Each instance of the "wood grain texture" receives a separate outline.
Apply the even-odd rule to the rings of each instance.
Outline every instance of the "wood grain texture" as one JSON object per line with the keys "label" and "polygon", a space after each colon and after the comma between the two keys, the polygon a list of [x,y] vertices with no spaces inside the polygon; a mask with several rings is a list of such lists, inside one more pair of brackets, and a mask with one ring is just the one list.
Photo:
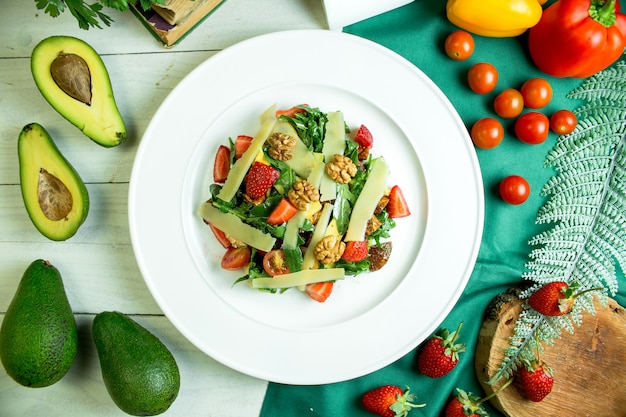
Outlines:
{"label": "wood grain texture", "polygon": [[[572,334],[566,333],[551,346],[546,346],[541,359],[553,368],[555,380],[553,390],[543,401],[536,403],[523,398],[512,385],[507,387],[492,400],[493,405],[509,417],[560,417],[565,416],[588,417],[626,417],[626,374],[623,367],[626,362],[626,310],[610,298],[607,307],[596,303],[596,315],[585,314],[582,324]],[[487,393],[491,393],[500,386],[503,382],[491,386],[483,383],[495,375],[504,355],[504,349],[508,347],[509,338],[513,333],[516,320],[522,308],[522,301],[517,299],[505,303],[499,311],[497,319],[488,319],[483,322],[477,343],[475,362],[477,375]]]}
{"label": "wood grain texture", "polygon": [[[110,28],[81,30],[68,10],[56,19],[37,9],[34,2],[4,2],[0,19],[3,35],[0,41],[0,218],[0,321],[4,315],[25,269],[35,259],[49,259],[60,271],[81,332],[79,354],[69,374],[52,387],[36,389],[22,387],[13,381],[0,365],[0,417],[42,416],[87,417],[127,416],[113,404],[104,387],[90,332],[92,316],[102,311],[116,310],[131,315],[159,337],[172,350],[181,370],[181,392],[165,416],[208,417],[250,417],[259,415],[267,383],[223,366],[200,351],[183,337],[164,315],[147,288],[133,254],[128,223],[128,189],[135,155],[147,126],[162,102],[181,80],[201,63],[223,49],[247,38],[276,31],[296,29],[327,29],[320,0],[229,0],[173,50],[163,48],[131,13],[106,9],[114,21]],[[108,150],[91,141],[53,109],[37,90],[30,71],[30,55],[35,44],[52,35],[75,36],[89,43],[102,57],[110,76],[116,101],[127,125],[129,139],[120,146]],[[75,236],[64,242],[50,242],[34,228],[23,205],[19,183],[19,165],[17,157],[17,139],[22,126],[36,121],[46,128],[63,154],[80,174],[90,193],[91,205],[88,217]],[[185,133],[172,139],[172,149]]]}

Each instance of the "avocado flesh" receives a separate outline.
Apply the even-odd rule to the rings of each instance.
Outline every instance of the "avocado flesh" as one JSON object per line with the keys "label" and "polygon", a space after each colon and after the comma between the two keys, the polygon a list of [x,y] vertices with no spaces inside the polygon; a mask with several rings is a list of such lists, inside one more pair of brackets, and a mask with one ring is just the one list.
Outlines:
{"label": "avocado flesh", "polygon": [[177,397],[180,386],[180,376],[178,367],[174,357],[164,344],[155,336],[128,316],[118,312],[102,312],[95,316],[92,327],[92,332],[106,389],[114,402],[119,408],[130,415],[143,416],[157,415],[166,411]]}
{"label": "avocado flesh", "polygon": [[56,241],[66,240],[75,234],[87,217],[89,209],[89,197],[87,189],[79,175],[69,162],[60,152],[52,139],[44,128],[36,123],[30,123],[23,128],[18,139],[18,155],[20,170],[20,182],[23,200],[30,219],[38,230],[49,239]]}
{"label": "avocado flesh", "polygon": [[[101,58],[93,48],[82,40],[68,36],[51,36],[41,41],[33,50],[31,57],[31,71],[38,89],[53,108],[95,142],[105,147],[117,146],[125,141],[127,136],[126,127],[115,101],[112,88],[107,70]],[[89,88],[89,101],[67,91],[67,86],[73,84],[83,85],[79,89]]]}
{"label": "avocado flesh", "polygon": [[64,289],[62,278],[58,270],[48,262],[40,259],[31,263],[24,273],[6,313],[0,329],[0,358],[8,375],[21,385],[31,387],[45,387],[53,384],[62,378],[72,366],[77,350],[77,331],[75,319]]}

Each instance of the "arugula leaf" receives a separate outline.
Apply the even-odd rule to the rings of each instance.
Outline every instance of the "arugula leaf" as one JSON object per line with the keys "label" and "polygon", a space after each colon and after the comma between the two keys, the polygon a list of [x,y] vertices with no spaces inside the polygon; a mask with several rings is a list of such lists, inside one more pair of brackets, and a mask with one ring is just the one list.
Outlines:
{"label": "arugula leaf", "polygon": [[302,269],[303,259],[302,253],[299,248],[293,249],[288,249],[282,248],[285,253],[285,261],[288,267],[290,272],[297,272]]}
{"label": "arugula leaf", "polygon": [[294,128],[305,145],[313,152],[321,152],[325,133],[325,128],[327,120],[327,115],[318,108],[312,108],[304,105],[296,107],[307,110],[304,112],[297,113],[292,117],[281,115],[278,120],[289,122]]}
{"label": "arugula leaf", "polygon": [[339,234],[343,235],[347,230],[353,205],[356,200],[356,196],[350,191],[348,184],[337,184],[337,192],[333,210],[333,216],[336,220]]}

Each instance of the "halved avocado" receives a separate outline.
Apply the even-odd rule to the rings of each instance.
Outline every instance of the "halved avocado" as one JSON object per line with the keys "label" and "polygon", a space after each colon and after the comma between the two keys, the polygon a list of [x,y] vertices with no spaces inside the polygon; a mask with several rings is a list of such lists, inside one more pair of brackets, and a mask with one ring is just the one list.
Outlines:
{"label": "halved avocado", "polygon": [[107,70],[100,56],[90,45],[79,39],[67,36],[51,36],[41,41],[34,49],[31,55],[31,69],[36,85],[46,100],[64,117],[79,128],[87,136],[102,146],[113,147],[125,141],[127,136],[126,127],[115,101],[112,88]]}
{"label": "halved avocado", "polygon": [[87,188],[77,172],[59,150],[46,130],[40,124],[32,123],[23,127],[18,139],[18,151],[20,171],[20,181],[23,200],[30,219],[38,230],[49,239],[57,241],[65,240],[73,236],[86,219],[89,209],[89,197]]}

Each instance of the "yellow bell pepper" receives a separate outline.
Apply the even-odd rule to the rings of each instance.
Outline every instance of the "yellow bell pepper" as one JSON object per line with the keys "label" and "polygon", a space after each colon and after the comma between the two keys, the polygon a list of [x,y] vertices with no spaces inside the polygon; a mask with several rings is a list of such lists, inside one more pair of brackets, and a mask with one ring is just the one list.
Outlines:
{"label": "yellow bell pepper", "polygon": [[543,11],[540,0],[447,0],[446,9],[448,20],[455,25],[467,31],[478,35],[490,37],[513,37],[521,34],[539,22]]}

